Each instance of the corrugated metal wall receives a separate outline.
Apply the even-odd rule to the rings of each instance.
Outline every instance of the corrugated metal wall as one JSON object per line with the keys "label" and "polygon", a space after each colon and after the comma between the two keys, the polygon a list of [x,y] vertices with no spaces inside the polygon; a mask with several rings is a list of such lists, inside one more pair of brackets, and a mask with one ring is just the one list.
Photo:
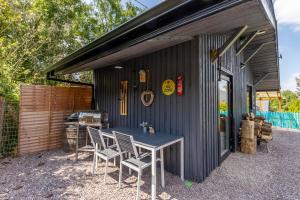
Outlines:
{"label": "corrugated metal wall", "polygon": [[[114,69],[112,66],[96,70],[95,75],[96,105],[98,109],[107,111],[110,115],[109,118],[112,126],[138,127],[142,121],[146,121],[152,124],[155,128],[168,134],[183,135],[185,138],[185,178],[194,180],[200,182],[206,177],[219,165],[218,116],[218,80],[217,65],[212,65],[210,57],[210,50],[221,46],[226,40],[227,36],[209,35],[201,35],[192,40],[154,53],[130,60],[119,65],[125,66],[122,70]],[[240,61],[235,55],[235,48],[231,48],[222,60],[222,66],[233,75],[234,99],[234,117],[239,118],[244,110],[243,105],[245,101],[245,84],[240,84],[245,81],[246,71],[239,71]],[[153,90],[156,94],[154,104],[150,107],[144,107],[140,100],[140,95],[142,91],[146,89],[146,84],[142,84],[138,82],[138,73],[139,69],[150,69],[150,74],[149,89]],[[169,97],[162,94],[161,89],[161,85],[164,80],[169,79],[175,80],[179,74],[184,74],[184,96],[180,97],[175,94]],[[119,116],[119,103],[118,101],[120,81],[128,80],[129,89],[128,108],[128,116]],[[175,146],[170,148],[166,151],[166,162],[167,170],[173,173],[179,173],[179,156],[178,147]]]}
{"label": "corrugated metal wall", "polygon": [[[138,127],[141,122],[146,121],[153,125],[156,130],[159,130],[168,134],[181,135],[185,136],[185,174],[187,179],[200,179],[196,177],[201,173],[203,156],[202,143],[200,136],[198,124],[199,118],[199,93],[198,89],[199,77],[199,70],[197,61],[198,55],[198,38],[194,40],[172,47],[141,57],[122,63],[125,69],[117,70],[112,67],[95,71],[95,84],[97,108],[109,112],[111,125],[114,126]],[[140,100],[140,95],[142,91],[146,89],[146,84],[138,83],[138,75],[139,69],[150,69],[150,75],[149,88],[155,92],[155,99],[153,105],[150,107],[143,106]],[[161,91],[161,85],[164,80],[169,79],[175,80],[179,74],[184,74],[184,96],[180,97],[175,94],[171,96],[164,96]],[[128,104],[128,116],[120,116],[118,99],[119,85],[121,80],[128,80],[129,91]],[[166,156],[166,165],[168,170],[174,173],[179,173],[179,158],[178,146],[167,149]],[[195,146],[200,146],[197,150]]]}
{"label": "corrugated metal wall", "polygon": [[[242,114],[247,112],[246,104],[247,90],[247,85],[252,86],[253,86],[253,74],[251,70],[248,66],[243,69],[240,68],[241,64],[243,61],[243,55],[240,57],[234,57],[236,58],[235,62],[236,62],[235,66],[233,69],[233,122],[234,132],[233,132],[235,140],[234,141],[234,150],[236,150],[238,145],[238,140],[239,128],[241,127],[242,115]],[[252,87],[252,92],[253,96],[252,99],[253,107],[255,110],[255,87]]]}

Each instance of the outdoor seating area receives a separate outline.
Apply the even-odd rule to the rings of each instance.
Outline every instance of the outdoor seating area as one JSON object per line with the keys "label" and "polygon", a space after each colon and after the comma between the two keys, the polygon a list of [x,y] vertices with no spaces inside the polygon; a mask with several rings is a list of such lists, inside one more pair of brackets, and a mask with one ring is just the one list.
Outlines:
{"label": "outdoor seating area", "polygon": [[[157,199],[180,199],[184,200],[209,199],[296,199],[300,196],[299,185],[300,174],[298,165],[300,161],[300,157],[296,153],[300,151],[300,132],[295,132],[278,130],[274,130],[273,136],[274,138],[270,145],[270,153],[267,153],[263,145],[259,147],[256,155],[251,155],[239,153],[233,153],[202,183],[192,183],[192,185],[184,184],[179,177],[167,172],[165,174],[166,187],[157,186]],[[131,176],[128,170],[123,171],[122,185],[121,189],[118,188],[119,174],[119,166],[114,166],[111,162],[107,170],[107,176],[106,185],[104,182],[105,162],[99,163],[94,175],[92,175],[92,161],[93,157],[88,153],[80,153],[78,162],[75,161],[75,154],[67,154],[60,150],[54,150],[16,158],[8,158],[0,160],[0,199],[108,199],[115,200],[134,199],[136,195],[137,174],[134,171]],[[141,191],[140,195],[141,199],[150,199],[151,195],[151,173],[149,167],[143,173],[141,181]]]}
{"label": "outdoor seating area", "polygon": [[[95,169],[98,165],[98,158],[105,160],[105,168],[104,183],[106,183],[107,171],[109,160],[114,159],[114,166],[116,166],[116,158],[119,158],[119,180],[118,187],[121,188],[123,166],[129,168],[129,174],[131,174],[131,170],[136,171],[138,174],[136,199],[140,199],[140,191],[141,177],[145,169],[151,166],[151,193],[152,199],[156,199],[157,179],[157,160],[160,164],[161,187],[165,188],[164,165],[164,148],[180,142],[181,156],[180,160],[181,172],[181,180],[184,181],[184,156],[183,158],[184,141],[183,137],[177,136],[171,136],[161,133],[151,134],[148,132],[144,132],[140,129],[120,128],[111,128],[98,130],[90,127],[87,127],[94,149],[94,154],[92,172],[95,173]],[[108,146],[104,138],[113,140],[113,145]],[[148,151],[145,154],[142,150]],[[157,158],[157,153],[159,153],[159,158]]]}

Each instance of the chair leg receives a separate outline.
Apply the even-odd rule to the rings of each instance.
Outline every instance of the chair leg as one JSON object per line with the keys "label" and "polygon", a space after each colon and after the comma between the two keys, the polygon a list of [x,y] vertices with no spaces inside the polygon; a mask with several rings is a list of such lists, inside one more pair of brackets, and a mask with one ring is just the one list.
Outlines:
{"label": "chair leg", "polygon": [[98,167],[98,156],[96,155],[95,162],[95,166],[97,170]]}
{"label": "chair leg", "polygon": [[118,187],[121,188],[122,172],[122,166],[121,161],[123,160],[120,160],[120,164],[119,175],[119,182]]}
{"label": "chair leg", "polygon": [[95,173],[95,163],[96,159],[96,155],[95,152],[93,158],[92,171],[93,176]]}
{"label": "chair leg", "polygon": [[165,186],[165,182],[164,167],[164,153],[162,148],[160,151],[160,160],[161,174],[161,182],[163,189]]}
{"label": "chair leg", "polygon": [[95,147],[95,152],[94,153],[96,156],[95,157],[95,166],[97,170],[98,167],[98,156],[96,154],[96,152],[98,152],[99,147],[97,143]]}
{"label": "chair leg", "polygon": [[107,169],[108,167],[108,160],[107,158],[105,165],[105,170],[104,181],[105,185],[106,183]]}
{"label": "chair leg", "polygon": [[[132,171],[130,167],[129,170],[129,175],[132,175]],[[128,157],[131,158],[131,154],[129,153],[128,152]]]}
{"label": "chair leg", "polygon": [[136,200],[139,200],[140,198],[140,186],[141,182],[140,184],[141,180],[141,171],[138,172],[137,188],[137,193]]}

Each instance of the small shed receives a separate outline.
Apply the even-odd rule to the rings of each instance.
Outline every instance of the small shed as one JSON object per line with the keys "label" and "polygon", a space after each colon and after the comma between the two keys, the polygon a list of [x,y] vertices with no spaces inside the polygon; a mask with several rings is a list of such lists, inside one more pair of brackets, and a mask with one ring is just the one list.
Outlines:
{"label": "small shed", "polygon": [[[255,111],[255,91],[280,91],[277,33],[277,25],[272,0],[207,0],[203,1],[195,0],[173,0],[163,2],[115,29],[48,68],[48,77],[53,77],[61,73],[65,74],[88,70],[94,70],[94,88],[95,108],[109,113],[110,124],[114,127],[124,127],[137,128],[141,122],[148,122],[156,129],[172,135],[180,135],[185,137],[185,178],[201,182],[232,152],[236,150],[242,113],[249,111]],[[173,173],[179,173],[178,158],[179,151],[176,146],[166,150],[166,164],[167,170]]]}

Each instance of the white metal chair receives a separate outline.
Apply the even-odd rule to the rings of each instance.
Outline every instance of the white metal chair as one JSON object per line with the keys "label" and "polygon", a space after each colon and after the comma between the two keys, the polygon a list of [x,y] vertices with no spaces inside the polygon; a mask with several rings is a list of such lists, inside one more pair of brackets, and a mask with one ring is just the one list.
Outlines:
{"label": "white metal chair", "polygon": [[[119,188],[121,187],[122,171],[122,165],[124,165],[138,173],[137,188],[137,194],[136,199],[139,200],[140,198],[140,185],[141,177],[143,170],[144,169],[150,166],[151,166],[151,154],[149,153],[144,153],[140,155],[139,155],[132,136],[124,134],[119,132],[113,131],[117,146],[120,153],[120,161],[119,182]],[[123,158],[123,153],[120,152],[127,152],[133,156],[125,160]],[[163,176],[162,174],[162,180],[164,177]]]}
{"label": "white metal chair", "polygon": [[[92,169],[93,175],[95,172],[95,166],[97,169],[98,163],[98,156],[101,159],[105,160],[105,170],[104,181],[106,184],[106,180],[108,163],[109,160],[114,159],[119,156],[120,156],[120,152],[116,149],[117,147],[117,145],[107,146],[105,143],[101,130],[95,129],[96,128],[87,127],[87,129],[91,139],[91,141],[95,150],[94,153],[93,164]],[[102,149],[100,148],[102,145]]]}

